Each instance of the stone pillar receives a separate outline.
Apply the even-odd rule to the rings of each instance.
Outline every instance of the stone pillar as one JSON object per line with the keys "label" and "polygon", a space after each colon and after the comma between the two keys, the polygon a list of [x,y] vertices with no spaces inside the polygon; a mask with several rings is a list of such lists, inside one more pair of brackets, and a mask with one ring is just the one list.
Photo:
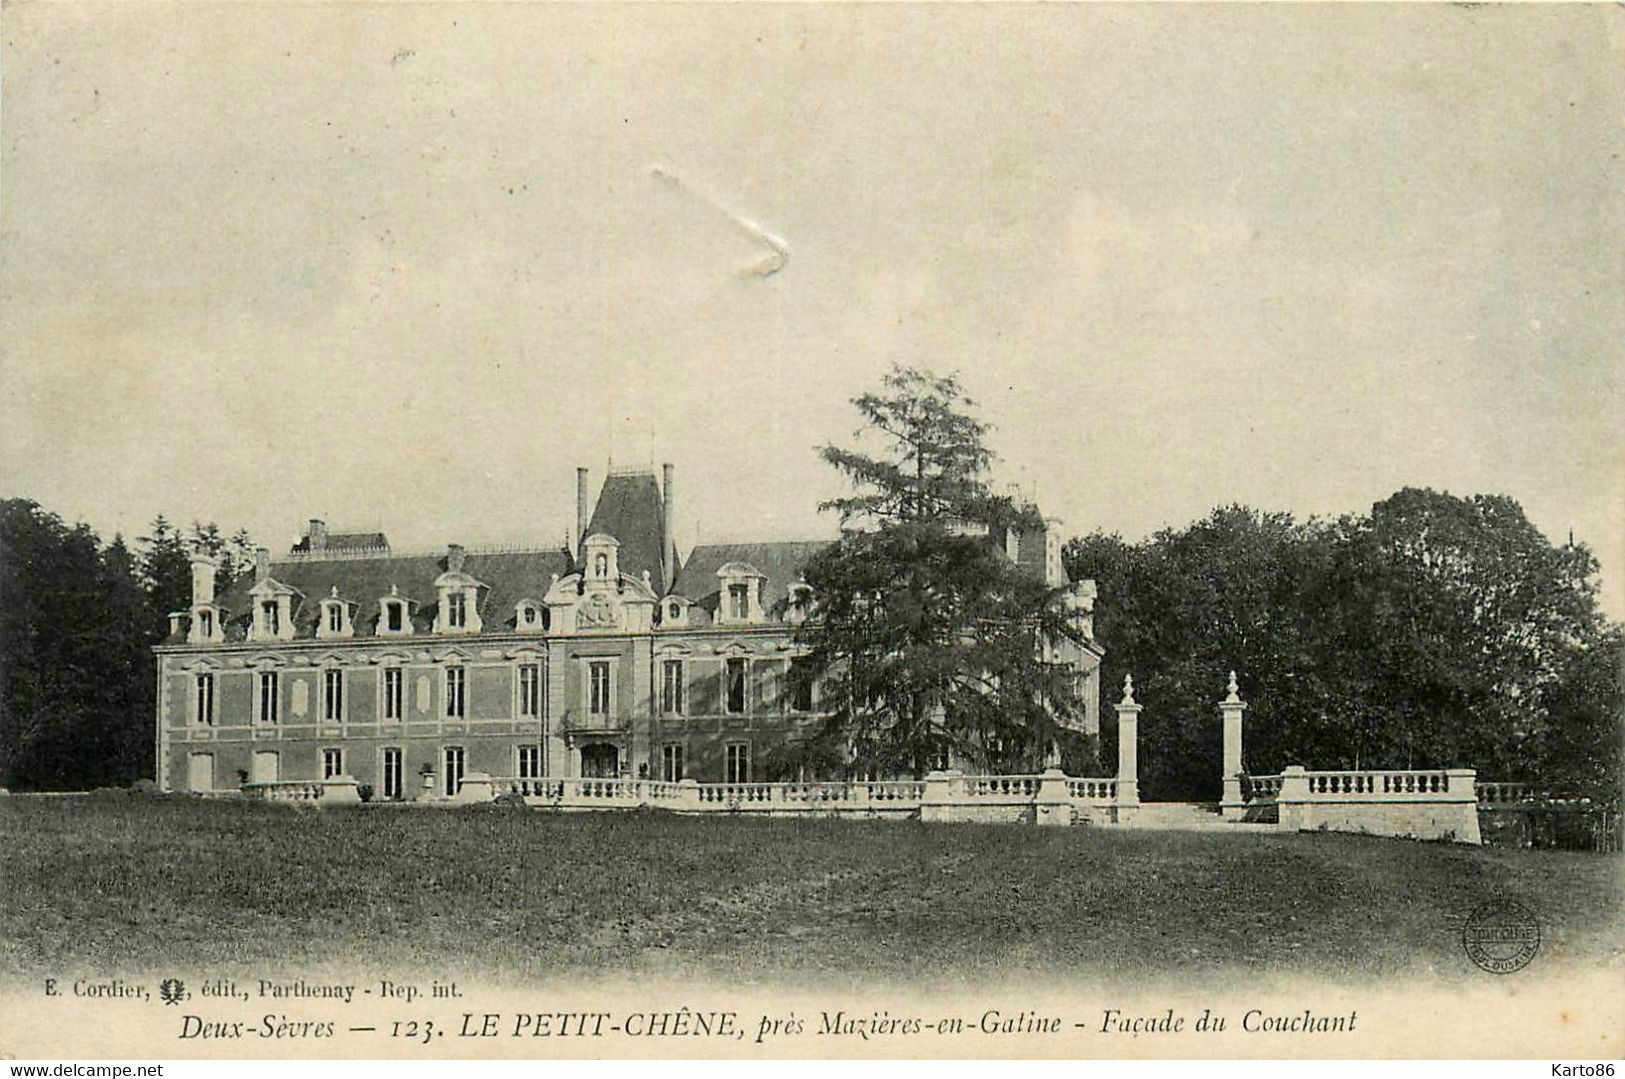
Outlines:
{"label": "stone pillar", "polygon": [[1126,822],[1139,804],[1137,781],[1137,720],[1142,708],[1134,699],[1131,675],[1125,675],[1123,698],[1116,706],[1118,742],[1117,799],[1118,823]]}
{"label": "stone pillar", "polygon": [[1283,768],[1281,786],[1277,799],[1279,829],[1283,831],[1300,831],[1313,829],[1315,825],[1309,803],[1310,794],[1305,769],[1298,764]]}
{"label": "stone pillar", "polygon": [[1071,799],[1066,786],[1066,775],[1058,768],[1048,768],[1042,773],[1035,801],[1035,824],[1042,826],[1071,826]]}
{"label": "stone pillar", "polygon": [[452,798],[455,802],[466,804],[482,804],[492,801],[494,797],[494,790],[492,778],[487,772],[465,772],[459,792]]}
{"label": "stone pillar", "polygon": [[925,776],[920,811],[920,819],[925,822],[953,820],[952,787],[960,773],[947,771],[932,771]]}
{"label": "stone pillar", "polygon": [[357,805],[361,803],[357,781],[350,775],[341,775],[322,782],[319,804],[326,805]]}
{"label": "stone pillar", "polygon": [[1243,773],[1243,713],[1248,705],[1240,699],[1235,671],[1230,671],[1227,695],[1220,703],[1223,725],[1223,762],[1221,814],[1225,819],[1239,819],[1245,815],[1246,806],[1241,789],[1241,777]]}

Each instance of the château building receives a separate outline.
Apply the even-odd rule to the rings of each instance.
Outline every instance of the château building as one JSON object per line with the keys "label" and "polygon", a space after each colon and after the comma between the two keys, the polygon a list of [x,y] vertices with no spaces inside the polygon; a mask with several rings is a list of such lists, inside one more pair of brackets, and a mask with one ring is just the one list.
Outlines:
{"label": "ch\u00e2teau building", "polygon": [[[171,636],[158,648],[157,776],[164,790],[221,792],[251,784],[351,776],[377,800],[443,799],[456,795],[468,773],[522,779],[595,775],[734,783],[772,778],[771,756],[819,718],[817,687],[789,675],[799,656],[794,635],[812,600],[802,570],[826,541],[699,544],[681,559],[674,538],[674,469],[667,464],[659,481],[650,471],[610,472],[591,507],[588,469],[578,469],[575,541],[567,546],[481,550],[454,544],[430,553],[394,552],[383,533],[336,533],[317,519],[283,559],[261,548],[251,577],[216,596],[216,564],[205,553],[192,556],[192,605],[171,616]],[[1092,636],[1093,582],[1072,586],[1072,606],[1089,643],[1059,647],[1079,675],[1087,708],[1078,728],[1097,732],[1099,649]],[[1056,584],[1065,583],[1055,521],[1041,530],[991,537],[1013,559]]]}

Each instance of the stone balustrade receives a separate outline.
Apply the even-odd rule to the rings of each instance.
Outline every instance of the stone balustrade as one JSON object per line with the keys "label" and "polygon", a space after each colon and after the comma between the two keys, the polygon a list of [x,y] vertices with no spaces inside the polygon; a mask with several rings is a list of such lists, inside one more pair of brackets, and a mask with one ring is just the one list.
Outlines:
{"label": "stone balustrade", "polygon": [[1472,769],[1307,771],[1298,765],[1284,768],[1274,802],[1282,830],[1326,830],[1427,839],[1446,839],[1476,845],[1481,842]]}
{"label": "stone balustrade", "polygon": [[1099,804],[1109,804],[1116,800],[1118,791],[1116,779],[1084,778],[1068,778],[1065,783],[1069,796],[1076,802]]}
{"label": "stone balustrade", "polygon": [[1036,795],[1042,780],[1040,776],[1017,775],[1013,776],[969,775],[956,777],[955,784],[956,792],[963,798],[974,801],[1017,801],[1030,802]]}
{"label": "stone balustrade", "polygon": [[281,780],[244,783],[241,788],[242,796],[255,800],[279,803],[323,805],[357,804],[361,801],[356,780],[348,776],[339,776],[334,778],[315,780]]}
{"label": "stone balustrade", "polygon": [[1373,798],[1406,800],[1451,795],[1451,772],[1438,770],[1410,771],[1359,771],[1304,771],[1303,778],[1307,793],[1317,800],[1334,800],[1347,799],[1368,800]]}
{"label": "stone balustrade", "polygon": [[1279,775],[1263,775],[1259,776],[1241,775],[1240,782],[1244,800],[1249,803],[1274,801],[1280,792],[1283,777]]}
{"label": "stone balustrade", "polygon": [[860,816],[897,819],[915,817],[930,820],[1039,820],[1044,823],[1071,823],[1078,818],[1107,820],[1119,792],[1116,778],[1075,778],[1053,771],[1039,775],[997,776],[936,772],[924,779],[723,783],[668,782],[623,778],[574,778],[528,779],[493,776],[489,781],[492,797],[515,792],[533,806],[567,811],[621,809],[648,806],[684,813],[718,813],[795,816],[809,815]]}
{"label": "stone balustrade", "polygon": [[1477,800],[1481,805],[1511,805],[1539,800],[1538,796],[1532,785],[1527,783],[1486,781],[1477,783],[1475,789]]}

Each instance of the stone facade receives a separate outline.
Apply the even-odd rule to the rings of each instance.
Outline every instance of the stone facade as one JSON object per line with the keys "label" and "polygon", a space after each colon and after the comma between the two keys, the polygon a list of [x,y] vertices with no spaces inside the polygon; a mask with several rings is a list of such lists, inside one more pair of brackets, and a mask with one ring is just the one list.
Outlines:
{"label": "stone facade", "polygon": [[[567,547],[478,551],[456,545],[428,554],[394,553],[383,533],[335,534],[317,520],[284,559],[261,550],[253,578],[216,597],[212,562],[194,559],[193,604],[172,616],[172,636],[158,648],[157,769],[164,790],[215,792],[351,777],[377,800],[447,800],[487,775],[507,779],[618,777],[664,781],[743,782],[769,778],[774,754],[818,720],[817,691],[793,691],[794,635],[810,599],[801,571],[823,541],[698,545],[681,560],[673,537],[674,476],[669,464],[660,480],[648,472],[611,473],[590,513],[587,470],[578,470],[576,541]],[[1052,521],[1040,532],[995,538],[1014,560],[1060,584],[1059,536]],[[1062,657],[1077,669],[1088,708],[1079,729],[1097,732],[1100,647],[1065,645]],[[1089,632],[1094,595],[1092,581],[1072,588],[1075,615]]]}

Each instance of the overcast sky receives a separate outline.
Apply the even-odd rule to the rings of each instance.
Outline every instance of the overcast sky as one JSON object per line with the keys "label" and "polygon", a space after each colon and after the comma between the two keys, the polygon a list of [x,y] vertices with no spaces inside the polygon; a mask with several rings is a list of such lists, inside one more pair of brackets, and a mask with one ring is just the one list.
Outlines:
{"label": "overcast sky", "polygon": [[813,447],[852,433],[850,399],[897,361],[958,371],[994,426],[1001,477],[1028,486],[1073,535],[1104,527],[1135,539],[1233,501],[1305,515],[1363,511],[1403,485],[1513,495],[1554,541],[1572,532],[1599,552],[1609,613],[1625,616],[1625,424],[1622,420],[1625,16],[1617,7],[650,7],[383,6],[85,7],[27,4],[5,7],[0,172],[0,494],[28,496],[103,533],[139,534],[155,514],[216,520],[284,550],[313,515],[340,529],[382,527],[399,546],[561,537],[572,523],[574,466],[677,464],[682,540],[831,535],[814,504],[841,489]]}

